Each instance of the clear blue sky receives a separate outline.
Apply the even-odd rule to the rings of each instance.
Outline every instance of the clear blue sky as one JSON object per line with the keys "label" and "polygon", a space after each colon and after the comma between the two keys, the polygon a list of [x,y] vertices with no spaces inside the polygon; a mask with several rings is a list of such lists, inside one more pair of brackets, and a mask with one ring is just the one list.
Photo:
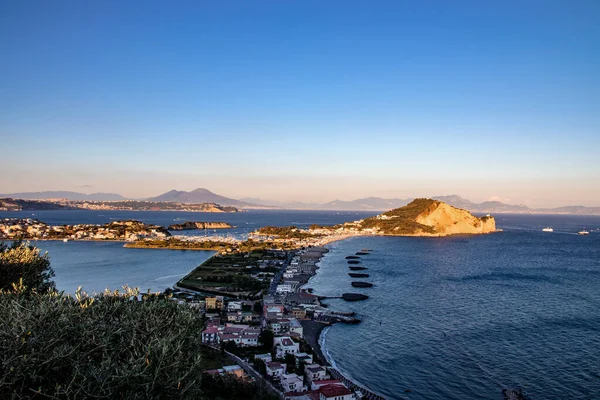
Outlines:
{"label": "clear blue sky", "polygon": [[456,193],[477,201],[496,199],[536,206],[571,204],[600,205],[600,1],[588,1],[348,1],[15,1],[3,0],[0,9],[0,192],[50,190],[109,191],[131,196],[153,195],[167,190],[205,187],[228,196],[312,200],[350,199],[372,195],[407,197]]}

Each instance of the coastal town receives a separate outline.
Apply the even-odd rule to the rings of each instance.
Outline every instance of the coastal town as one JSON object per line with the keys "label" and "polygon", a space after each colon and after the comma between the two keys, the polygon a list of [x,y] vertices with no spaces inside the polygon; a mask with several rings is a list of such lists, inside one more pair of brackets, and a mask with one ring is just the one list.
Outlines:
{"label": "coastal town", "polygon": [[23,219],[13,218],[5,218],[0,220],[0,240],[4,239],[13,240],[23,239],[40,240],[61,240],[65,241],[74,240],[98,240],[135,241],[147,238],[153,239],[170,237],[171,235],[167,229],[159,225],[147,224],[135,220],[119,221],[115,221],[105,224],[50,225],[35,219],[27,218]]}
{"label": "coastal town", "polygon": [[[235,365],[205,371],[209,374],[232,374],[241,379],[251,379],[259,381],[272,393],[282,399],[297,400],[321,400],[382,399],[378,395],[344,377],[338,370],[330,365],[320,349],[319,338],[323,328],[337,322],[354,324],[360,322],[353,313],[337,312],[321,304],[322,298],[302,288],[316,272],[320,260],[328,250],[318,246],[310,246],[295,250],[273,250],[265,253],[265,260],[259,260],[261,267],[270,271],[268,285],[257,293],[229,293],[221,295],[210,295],[181,287],[186,278],[168,292],[174,300],[198,309],[206,321],[201,340],[206,346],[225,353]],[[360,252],[366,256],[369,252]]]}

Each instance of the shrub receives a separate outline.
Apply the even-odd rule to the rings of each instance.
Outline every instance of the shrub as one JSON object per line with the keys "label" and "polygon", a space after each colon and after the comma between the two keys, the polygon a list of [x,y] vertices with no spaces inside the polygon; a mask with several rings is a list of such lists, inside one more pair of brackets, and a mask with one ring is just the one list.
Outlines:
{"label": "shrub", "polygon": [[11,398],[47,397],[56,398],[82,398],[97,397],[138,399],[161,398],[202,398],[201,379],[201,358],[200,354],[202,322],[194,311],[169,300],[155,296],[144,296],[141,300],[138,292],[127,288],[124,292],[108,292],[96,298],[90,298],[78,292],[74,298],[55,292],[41,294],[27,293],[22,286],[13,291],[0,293],[0,392]]}
{"label": "shrub", "polygon": [[40,250],[26,243],[19,241],[15,241],[10,246],[5,243],[0,243],[0,290],[10,290],[13,284],[17,283],[22,279],[22,285],[30,289],[34,289],[39,292],[43,292],[54,289],[54,283],[50,280],[54,276],[54,272],[50,265],[48,254],[40,254]]}

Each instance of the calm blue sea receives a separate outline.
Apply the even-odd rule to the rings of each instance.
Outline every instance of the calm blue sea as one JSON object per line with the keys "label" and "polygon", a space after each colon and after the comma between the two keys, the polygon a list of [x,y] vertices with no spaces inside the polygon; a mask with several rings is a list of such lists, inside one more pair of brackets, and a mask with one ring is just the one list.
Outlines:
{"label": "calm blue sea", "polygon": [[[600,399],[600,217],[524,215],[497,215],[497,225],[505,231],[490,235],[440,238],[366,237],[332,243],[318,273],[308,284],[319,294],[336,295],[346,292],[362,292],[372,296],[364,302],[348,303],[337,300],[328,300],[331,308],[356,311],[363,322],[358,325],[337,324],[326,331],[324,348],[339,369],[365,386],[392,399],[501,399],[501,389],[520,387],[530,399]],[[124,249],[120,243],[38,242],[39,246],[49,252],[59,288],[72,292],[79,285],[90,291],[127,284],[158,290],[171,285],[209,256],[208,252]],[[364,217],[375,213],[315,211],[253,211],[236,214],[211,214],[167,212],[45,211],[31,217],[53,224],[98,223],[131,218],[163,225],[186,220],[224,221],[239,227],[230,234],[242,236],[262,225],[289,225],[332,224]],[[372,249],[371,254],[360,259],[375,286],[371,289],[352,289],[345,257],[363,249]],[[0,218],[31,216],[27,213],[0,213]],[[575,233],[584,227],[592,233],[588,236],[579,236]],[[546,225],[555,228],[553,233],[540,232]]]}
{"label": "calm blue sea", "polygon": [[[331,244],[318,273],[308,284],[317,294],[338,295],[344,292],[360,292],[372,296],[364,302],[348,303],[338,300],[328,300],[331,308],[356,311],[363,322],[358,325],[335,325],[324,333],[325,350],[338,368],[367,387],[391,399],[502,399],[501,388],[521,388],[530,399],[600,399],[600,230],[600,217],[542,216],[500,216],[497,224],[505,231],[489,235],[443,238],[439,239],[386,237],[355,238]],[[345,256],[353,254],[363,248],[373,249],[371,254],[360,258],[371,277],[360,280],[375,283],[372,289],[353,289]],[[585,227],[592,233],[588,236],[579,236],[575,233]],[[544,226],[553,226],[555,233],[540,232]]]}
{"label": "calm blue sea", "polygon": [[80,285],[87,293],[102,292],[106,288],[113,289],[120,289],[125,285],[132,287],[138,287],[143,293],[149,289],[152,292],[160,291],[173,286],[176,282],[211,256],[214,252],[206,251],[191,251],[136,249],[123,248],[123,243],[117,242],[89,242],[35,241],[34,244],[41,249],[48,252],[55,275],[54,280],[58,290],[63,290],[68,293],[74,293]]}

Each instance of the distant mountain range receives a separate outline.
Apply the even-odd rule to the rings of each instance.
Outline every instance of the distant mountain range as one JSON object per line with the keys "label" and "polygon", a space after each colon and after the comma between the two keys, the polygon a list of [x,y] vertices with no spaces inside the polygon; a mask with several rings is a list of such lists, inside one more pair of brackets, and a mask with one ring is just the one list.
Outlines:
{"label": "distant mountain range", "polygon": [[70,191],[45,191],[41,192],[29,192],[5,194],[0,194],[0,198],[7,198],[31,200],[59,199],[63,199],[75,201],[117,201],[126,200],[126,198],[118,194],[112,193],[97,193],[87,194]]}
{"label": "distant mountain range", "polygon": [[[370,197],[348,201],[340,200],[324,203],[282,202],[272,201],[255,198],[234,199],[216,194],[205,188],[199,188],[192,191],[184,191],[172,190],[158,196],[140,200],[159,202],[172,202],[192,204],[207,203],[214,203],[224,206],[230,206],[244,208],[274,208],[297,209],[335,210],[354,210],[373,211],[388,210],[404,206],[410,203],[413,199]],[[523,205],[513,205],[495,201],[488,201],[480,203],[475,203],[456,195],[445,195],[443,196],[433,196],[432,199],[439,200],[455,207],[467,210],[476,213],[540,213],[561,214],[600,215],[600,207],[568,206],[553,208],[533,208]],[[0,194],[0,198],[7,198],[33,200],[54,199],[64,199],[78,201],[120,201],[128,199],[118,194],[110,193],[97,193],[87,194],[68,191],[48,191],[46,192],[35,192],[4,194]]]}
{"label": "distant mountain range", "polygon": [[[477,213],[538,213],[561,214],[596,215],[600,215],[600,207],[571,206],[567,206],[555,208],[533,208],[523,205],[513,205],[495,201],[488,201],[480,203],[475,203],[468,200],[457,195],[444,195],[442,196],[431,196],[432,199],[439,200],[455,207]],[[322,204],[316,203],[286,202],[279,202],[271,201],[255,198],[246,198],[245,201],[251,201],[256,204],[269,204],[277,206],[281,208],[298,209],[334,210],[363,211],[385,211],[405,206],[415,199],[411,198],[391,198],[369,197],[350,201],[338,200]]]}
{"label": "distant mountain range", "polygon": [[[225,206],[250,207],[263,207],[265,206],[221,196],[203,188],[199,188],[192,191],[184,191],[172,190],[155,197],[135,200],[140,200],[156,202],[168,202],[194,204],[207,203],[214,203]],[[28,192],[20,193],[0,194],[0,198],[6,198],[30,200],[38,200],[61,199],[75,201],[115,201],[134,200],[114,193],[97,193],[87,194],[70,191],[45,191],[41,192]]]}

